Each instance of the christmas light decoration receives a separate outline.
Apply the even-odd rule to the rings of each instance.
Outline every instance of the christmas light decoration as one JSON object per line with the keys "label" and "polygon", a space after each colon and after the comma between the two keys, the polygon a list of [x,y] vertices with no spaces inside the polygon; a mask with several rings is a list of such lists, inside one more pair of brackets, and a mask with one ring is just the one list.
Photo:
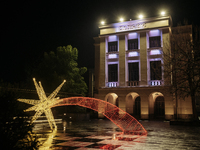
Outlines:
{"label": "christmas light decoration", "polygon": [[141,124],[132,116],[126,112],[115,105],[112,104],[102,100],[93,98],[85,97],[74,97],[59,99],[59,97],[55,98],[57,94],[60,90],[63,85],[66,81],[65,80],[58,86],[54,92],[47,97],[42,86],[41,82],[39,82],[39,86],[35,79],[33,79],[36,89],[37,92],[40,100],[24,99],[18,99],[18,101],[23,102],[34,105],[24,111],[31,111],[35,110],[36,112],[34,116],[33,117],[31,122],[34,122],[38,117],[44,113],[45,113],[51,129],[53,130],[53,126],[54,126],[56,130],[57,127],[51,110],[52,107],[64,106],[69,105],[77,105],[91,109],[97,111],[101,113],[110,120],[118,126],[123,132],[123,134],[136,135],[147,135],[147,132]]}
{"label": "christmas light decoration", "polygon": [[33,80],[36,90],[40,100],[24,99],[18,99],[18,101],[27,103],[28,104],[35,105],[31,107],[23,111],[26,111],[24,112],[31,111],[36,111],[36,112],[31,121],[32,123],[40,116],[41,116],[44,112],[46,116],[49,123],[51,129],[53,130],[53,124],[55,128],[57,128],[53,115],[51,109],[52,106],[56,104],[59,97],[55,98],[58,92],[59,92],[63,85],[66,81],[64,80],[51,94],[47,97],[42,86],[41,82],[39,82],[39,86],[35,79],[34,77]]}
{"label": "christmas light decoration", "polygon": [[76,105],[94,110],[101,113],[119,127],[123,132],[122,132],[123,134],[134,135],[147,135],[147,132],[141,124],[132,116],[123,110],[118,107],[117,106],[105,101],[99,99],[86,97],[71,97],[67,98],[59,99],[55,105],[52,105],[52,107],[66,106],[69,105]]}

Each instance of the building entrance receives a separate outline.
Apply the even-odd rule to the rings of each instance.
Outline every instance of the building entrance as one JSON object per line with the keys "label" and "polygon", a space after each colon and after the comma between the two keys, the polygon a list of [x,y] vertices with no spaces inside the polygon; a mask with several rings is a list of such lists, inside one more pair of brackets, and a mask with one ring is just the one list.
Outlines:
{"label": "building entrance", "polygon": [[164,119],[165,117],[165,112],[164,97],[162,96],[158,96],[155,101],[154,111],[154,115],[156,119]]}
{"label": "building entrance", "polygon": [[135,100],[135,104],[134,111],[135,109],[134,114],[134,115],[136,118],[140,118],[141,110],[141,103],[140,96],[138,96]]}

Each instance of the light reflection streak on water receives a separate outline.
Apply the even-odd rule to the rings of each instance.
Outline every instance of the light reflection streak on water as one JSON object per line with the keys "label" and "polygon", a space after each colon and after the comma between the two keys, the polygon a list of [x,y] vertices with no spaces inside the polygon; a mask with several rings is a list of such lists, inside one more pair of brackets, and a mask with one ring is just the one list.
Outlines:
{"label": "light reflection streak on water", "polygon": [[[48,122],[48,120],[44,119],[46,120],[35,120],[34,122],[40,123],[43,122]],[[62,119],[55,119],[54,118],[55,122],[60,123],[62,123]]]}
{"label": "light reflection streak on water", "polygon": [[63,121],[63,132],[65,133],[67,126],[67,121]]}
{"label": "light reflection streak on water", "polygon": [[[93,120],[95,121],[83,122],[73,122],[69,123],[69,122],[64,123],[64,122],[58,125],[58,130],[57,135],[59,136],[63,135],[63,137],[68,135],[65,133],[76,133],[82,135],[87,135],[87,138],[100,139],[104,139],[96,143],[101,145],[103,144],[122,145],[117,149],[126,150],[143,149],[147,150],[158,149],[175,149],[179,150],[186,149],[200,149],[199,139],[200,131],[200,127],[170,126],[169,122],[153,121],[141,121],[145,128],[148,132],[148,136],[130,135],[121,134],[119,129],[113,123],[108,120]],[[46,123],[35,124],[39,130],[35,131],[41,135],[43,132],[47,133],[45,139],[48,138],[49,132],[48,124]],[[115,134],[116,140],[112,140],[113,134]],[[52,146],[56,146],[57,144],[52,143]],[[63,131],[65,125],[66,125],[64,134]],[[44,125],[44,129],[42,129],[43,127]]]}
{"label": "light reflection streak on water", "polygon": [[49,150],[52,145],[53,138],[54,138],[57,132],[57,129],[55,128],[52,133],[49,134],[47,139],[42,145],[39,149],[40,150]]}

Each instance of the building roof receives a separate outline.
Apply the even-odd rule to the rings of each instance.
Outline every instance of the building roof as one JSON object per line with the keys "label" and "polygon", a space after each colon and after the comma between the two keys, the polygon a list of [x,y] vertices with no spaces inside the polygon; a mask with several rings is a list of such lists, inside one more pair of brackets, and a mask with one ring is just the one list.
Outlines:
{"label": "building roof", "polygon": [[163,16],[163,17],[145,18],[146,19],[133,20],[122,22],[99,26],[100,32],[100,36],[108,35],[111,34],[122,33],[126,32],[135,31],[151,29],[159,28],[170,27],[172,26],[172,21],[171,16]]}

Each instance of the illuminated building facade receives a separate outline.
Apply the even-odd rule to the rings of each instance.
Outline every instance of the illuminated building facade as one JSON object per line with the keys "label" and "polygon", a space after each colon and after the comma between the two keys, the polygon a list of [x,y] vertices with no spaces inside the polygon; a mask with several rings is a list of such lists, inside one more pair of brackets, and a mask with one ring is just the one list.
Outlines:
{"label": "illuminated building facade", "polygon": [[[100,35],[94,38],[95,42],[95,93],[93,97],[104,100],[116,105],[120,108],[137,118],[144,119],[149,119],[153,118],[160,119],[165,119],[169,120],[174,118],[176,111],[175,107],[176,103],[171,94],[170,95],[169,85],[171,77],[165,77],[163,63],[164,65],[163,52],[169,50],[170,46],[169,42],[170,38],[172,22],[170,16],[162,16],[164,17],[149,18],[116,23],[99,26],[100,31]],[[179,118],[188,118],[192,116],[192,107],[190,98],[183,101],[179,99],[178,106],[178,110]],[[104,116],[99,113],[99,117]]]}

